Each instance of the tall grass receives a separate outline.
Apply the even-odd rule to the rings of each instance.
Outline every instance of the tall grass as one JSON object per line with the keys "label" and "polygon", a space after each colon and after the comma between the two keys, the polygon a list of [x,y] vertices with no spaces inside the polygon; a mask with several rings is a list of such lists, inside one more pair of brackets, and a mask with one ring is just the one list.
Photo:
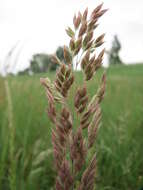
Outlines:
{"label": "tall grass", "polygon": [[[133,190],[141,188],[143,185],[143,153],[142,149],[143,145],[143,121],[142,117],[143,111],[143,65],[137,65],[135,66],[126,66],[112,67],[107,70],[107,86],[106,95],[102,107],[103,112],[102,117],[102,127],[100,128],[97,140],[97,152],[98,166],[96,183],[99,190],[109,189],[112,190]],[[7,77],[13,105],[13,118],[16,136],[15,139],[15,144],[16,176],[17,189],[24,190],[40,190],[51,189],[54,183],[55,173],[53,170],[53,159],[49,149],[51,149],[50,134],[50,123],[47,119],[46,108],[47,101],[45,95],[39,82],[40,75],[30,76]],[[9,163],[9,147],[8,143],[9,137],[9,133],[7,115],[7,102],[5,93],[4,80],[0,78],[0,164],[0,189],[10,190],[8,177]],[[87,88],[92,96],[96,92],[98,82],[101,76],[100,71],[95,78],[90,83]],[[82,83],[82,73],[78,72],[75,75],[77,83],[73,87],[74,90]],[[55,73],[48,73],[42,77],[48,76],[53,80]],[[72,105],[72,98],[73,94],[71,91],[69,104]]]}
{"label": "tall grass", "polygon": [[5,79],[4,83],[6,95],[7,103],[7,107],[8,123],[8,127],[9,135],[8,133],[9,139],[9,163],[10,161],[9,170],[9,177],[10,189],[12,190],[16,190],[16,167],[15,150],[15,127],[13,121],[13,107],[12,103],[11,92],[9,86],[8,81]]}

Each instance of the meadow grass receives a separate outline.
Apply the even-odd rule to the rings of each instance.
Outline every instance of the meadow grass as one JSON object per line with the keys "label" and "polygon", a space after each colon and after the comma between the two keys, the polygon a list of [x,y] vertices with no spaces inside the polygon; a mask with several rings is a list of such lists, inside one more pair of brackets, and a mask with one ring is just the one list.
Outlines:
{"label": "meadow grass", "polygon": [[[97,152],[98,166],[96,183],[97,185],[97,189],[102,190],[108,189],[113,190],[134,190],[143,186],[143,153],[142,149],[143,145],[143,120],[142,116],[143,112],[143,65],[132,65],[130,66],[120,66],[110,67],[107,71],[107,88],[105,98],[102,104],[102,125],[99,131],[96,148]],[[50,136],[52,125],[48,119],[46,112],[47,100],[45,97],[45,93],[38,78],[47,76],[53,80],[55,73],[48,73],[46,74],[40,74],[32,76],[23,76],[9,77],[7,78],[10,89],[13,109],[13,125],[15,128],[15,139],[14,143],[15,149],[16,171],[16,189],[21,190],[40,190],[51,189],[54,182],[55,173],[53,169]],[[0,78],[0,164],[0,189],[10,189],[8,178],[9,161],[9,144],[8,146],[10,132],[8,126],[8,121],[7,104],[4,83],[4,79]],[[100,79],[102,71],[102,69],[88,86],[90,96],[94,95],[97,89],[97,85]],[[82,82],[82,72],[76,72],[76,81],[70,93],[69,105],[72,106],[73,93],[76,88],[76,86]],[[75,126],[77,123],[75,120]]]}

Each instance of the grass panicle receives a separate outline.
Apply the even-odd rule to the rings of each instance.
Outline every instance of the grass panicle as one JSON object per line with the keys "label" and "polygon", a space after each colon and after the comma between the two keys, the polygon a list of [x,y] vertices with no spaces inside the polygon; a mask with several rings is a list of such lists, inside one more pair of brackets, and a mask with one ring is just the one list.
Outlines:
{"label": "grass panicle", "polygon": [[[88,155],[91,149],[94,145],[101,118],[101,113],[100,104],[103,99],[105,93],[106,79],[105,74],[103,74],[100,87],[91,100],[89,100],[89,96],[87,86],[88,81],[91,80],[97,71],[102,65],[105,49],[101,50],[98,56],[96,56],[96,48],[99,48],[104,42],[104,38],[105,34],[100,35],[95,41],[94,36],[94,32],[98,25],[98,19],[108,10],[102,9],[103,3],[93,10],[90,16],[88,16],[88,8],[87,7],[83,13],[79,12],[78,15],[74,15],[73,21],[74,29],[70,27],[66,28],[66,32],[70,38],[69,46],[64,46],[64,58],[66,63],[59,62],[59,68],[56,73],[56,77],[54,82],[49,82],[49,79],[42,78],[41,82],[45,87],[48,100],[48,115],[55,126],[52,130],[52,139],[55,167],[57,174],[55,185],[55,190],[69,190],[73,189],[82,190],[93,190],[95,185],[96,165],[96,156],[94,155],[92,160],[88,162]],[[83,81],[83,85],[78,88],[74,93],[73,99],[74,107],[74,115],[71,109],[68,105],[68,98],[72,85],[76,82],[73,69],[75,64],[81,67],[84,76]],[[75,119],[73,115],[77,117],[80,122],[78,127],[73,125]],[[57,109],[57,104],[60,104],[60,109]],[[54,57],[55,61],[60,62],[57,58]],[[56,98],[58,93],[59,98]],[[87,135],[84,135],[86,131]]]}

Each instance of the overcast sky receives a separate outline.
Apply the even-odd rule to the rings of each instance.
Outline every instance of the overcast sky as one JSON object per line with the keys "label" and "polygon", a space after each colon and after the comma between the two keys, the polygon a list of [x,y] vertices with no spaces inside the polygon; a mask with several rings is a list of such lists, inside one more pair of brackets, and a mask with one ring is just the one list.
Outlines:
{"label": "overcast sky", "polygon": [[[97,0],[0,0],[0,61],[1,67],[9,50],[17,44],[17,48],[14,52],[11,65],[14,64],[16,55],[21,51],[18,61],[17,69],[27,67],[33,53],[45,52],[50,53],[54,52],[56,48],[60,45],[67,44],[68,39],[65,32],[65,29],[67,26],[72,24],[72,19],[74,14],[79,10],[83,11],[88,6],[90,11],[103,1]],[[105,46],[107,49],[110,47],[113,36],[117,34],[121,42],[122,46],[121,57],[123,61],[128,63],[133,62],[143,62],[143,0],[104,0],[104,8],[109,8],[108,12],[100,21],[100,26],[97,33],[106,33],[106,41]]]}

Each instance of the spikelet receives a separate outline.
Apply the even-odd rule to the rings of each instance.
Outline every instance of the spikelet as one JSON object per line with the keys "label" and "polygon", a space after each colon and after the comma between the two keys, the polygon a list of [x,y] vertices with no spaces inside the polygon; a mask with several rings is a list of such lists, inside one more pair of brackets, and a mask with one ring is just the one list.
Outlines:
{"label": "spikelet", "polygon": [[86,21],[87,20],[88,12],[88,7],[87,7],[84,12],[82,18],[83,21]]}
{"label": "spikelet", "polygon": [[98,19],[94,19],[96,20],[90,20],[88,25],[87,28],[87,32],[93,31],[93,30],[97,28],[99,24],[97,24]]}
{"label": "spikelet", "polygon": [[73,22],[75,29],[77,30],[81,22],[82,16],[80,12],[79,11],[77,18],[76,15],[74,15]]}
{"label": "spikelet", "polygon": [[97,103],[96,109],[94,114],[93,117],[93,118],[88,127],[88,148],[91,148],[93,145],[96,139],[97,131],[99,127],[101,118],[101,110],[99,104]]}
{"label": "spikelet", "polygon": [[88,45],[90,41],[91,42],[93,35],[93,31],[88,31],[90,32],[87,32],[84,38],[83,43],[83,48],[87,49],[85,48],[87,48],[87,43]]}
{"label": "spikelet", "polygon": [[76,35],[75,34],[73,30],[72,30],[69,26],[66,30],[67,35],[72,38]]}
{"label": "spikelet", "polygon": [[56,121],[56,112],[54,102],[54,97],[51,86],[50,80],[48,78],[46,79],[41,78],[40,80],[41,84],[45,86],[46,92],[47,97],[49,102],[48,101],[49,105],[47,111],[49,117],[54,124]]}
{"label": "spikelet", "polygon": [[89,61],[90,53],[90,51],[87,51],[81,62],[81,68],[84,70]]}
{"label": "spikelet", "polygon": [[105,49],[103,49],[100,53],[96,59],[96,55],[94,54],[95,55],[90,58],[90,50],[88,50],[84,56],[81,61],[81,67],[84,72],[86,81],[90,80],[94,75],[97,70],[102,66],[103,57],[104,55]]}
{"label": "spikelet", "polygon": [[50,80],[49,78],[40,78],[40,80],[41,84],[45,87],[47,94],[48,99],[51,103],[51,100],[53,104],[54,102],[54,101],[59,103],[63,103],[63,97],[61,95],[56,89],[54,85]]}
{"label": "spikelet", "polygon": [[67,97],[68,91],[73,83],[74,81],[74,76],[72,72],[72,70],[70,66],[68,67],[64,65],[66,64],[62,64],[57,72],[56,77],[55,84],[55,88],[56,86],[57,91],[61,93],[63,97]]}
{"label": "spikelet", "polygon": [[62,165],[63,160],[65,157],[65,149],[60,143],[58,135],[56,131],[52,130],[52,143],[53,147],[54,161],[57,172],[61,167],[61,163]]}
{"label": "spikelet", "polygon": [[68,47],[66,46],[64,46],[64,58],[66,63],[70,65],[72,64],[72,58]]}
{"label": "spikelet", "polygon": [[83,174],[82,177],[80,186],[76,189],[80,190],[93,190],[94,188],[95,179],[96,169],[96,155],[94,155],[88,167]]}
{"label": "spikelet", "polygon": [[69,164],[67,160],[65,159],[62,164],[60,169],[58,175],[56,182],[56,190],[70,190],[73,184],[73,178],[71,174]]}
{"label": "spikelet", "polygon": [[71,51],[74,51],[75,49],[75,41],[73,37],[70,41],[70,42],[69,46]]}
{"label": "spikelet", "polygon": [[99,89],[97,93],[98,101],[100,104],[103,99],[105,94],[106,86],[106,74],[104,73],[102,77],[101,83],[101,87]]}
{"label": "spikelet", "polygon": [[56,131],[52,131],[52,140],[54,151],[54,156],[57,169],[59,169],[61,166],[62,162],[65,157],[65,153],[67,144],[67,140],[69,135],[72,128],[72,118],[70,113],[66,107],[63,107],[60,114],[59,118],[57,119],[56,126]]}
{"label": "spikelet", "polygon": [[71,140],[70,145],[71,143],[70,152],[71,159],[73,163],[73,165],[74,175],[81,170],[82,166],[84,165],[87,151],[85,142],[82,135],[82,130],[83,129],[79,128],[76,134],[72,134]]}
{"label": "spikelet", "polygon": [[100,35],[96,40],[95,39],[94,46],[92,47],[97,48],[103,45],[104,44],[104,40],[105,34]]}
{"label": "spikelet", "polygon": [[82,113],[86,107],[87,103],[88,103],[88,99],[86,87],[84,85],[83,87],[78,89],[75,95],[74,101],[74,105],[76,109],[77,113]]}
{"label": "spikelet", "polygon": [[82,45],[82,36],[78,37],[78,38],[75,42],[75,47],[73,51],[73,54],[74,56],[78,54],[81,49]]}
{"label": "spikelet", "polygon": [[72,118],[70,113],[66,107],[63,107],[61,113],[59,121],[59,126],[60,124],[63,129],[64,129],[64,133],[67,135],[68,135],[70,130],[71,130],[72,126]]}
{"label": "spikelet", "polygon": [[79,37],[83,36],[83,33],[84,35],[87,29],[87,22],[85,21],[84,20],[80,28],[78,36]]}
{"label": "spikelet", "polygon": [[[87,107],[87,109],[83,114],[81,118],[80,125],[82,129],[84,129],[88,128],[89,125],[91,121],[90,120],[90,119],[93,115],[95,112],[97,108],[97,104],[98,102],[97,101],[91,102],[94,100],[92,99],[89,103]],[[96,101],[96,98],[95,99]]]}
{"label": "spikelet", "polygon": [[101,9],[103,7],[103,3],[102,3],[96,7],[91,14],[91,18],[95,16],[94,15],[98,13]]}

